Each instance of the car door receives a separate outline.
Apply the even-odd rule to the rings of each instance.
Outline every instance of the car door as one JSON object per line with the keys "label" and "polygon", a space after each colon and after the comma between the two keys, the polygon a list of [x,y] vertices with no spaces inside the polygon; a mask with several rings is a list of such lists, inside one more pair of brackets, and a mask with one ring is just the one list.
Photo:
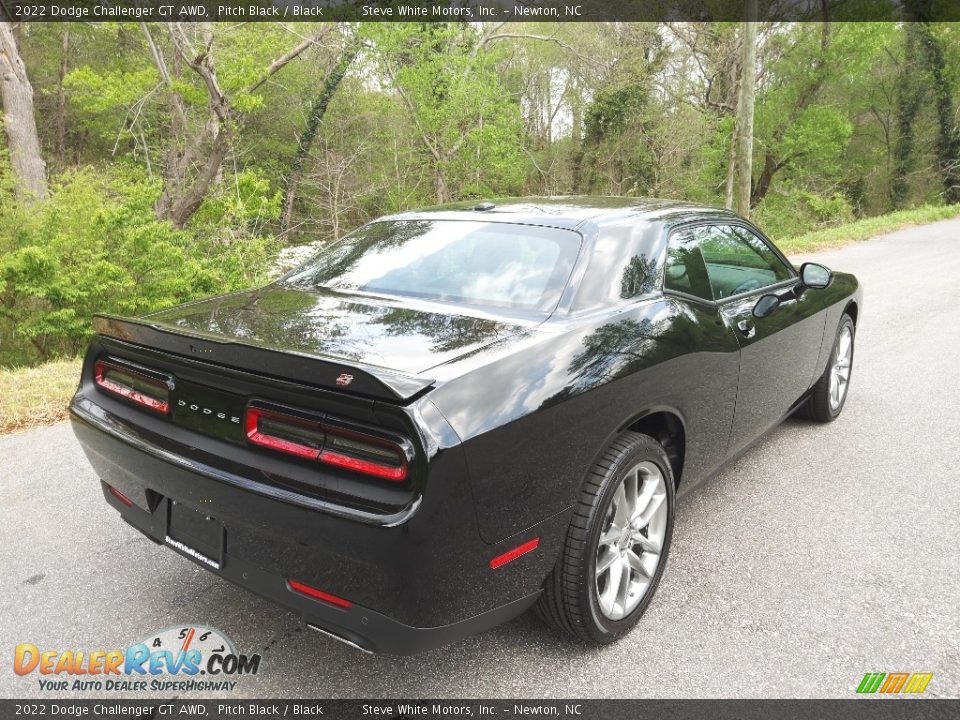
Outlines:
{"label": "car door", "polygon": [[664,295],[682,309],[677,315],[683,319],[676,324],[680,336],[676,343],[686,348],[686,354],[669,368],[669,376],[663,378],[664,387],[678,386],[687,425],[688,438],[696,437],[696,442],[689,442],[684,463],[684,480],[688,488],[717,468],[726,458],[735,409],[740,357],[739,345],[732,329],[724,319],[713,296],[706,269],[694,229],[683,227],[669,233],[663,284]]}
{"label": "car door", "polygon": [[[728,453],[736,453],[781,419],[812,384],[822,342],[825,319],[810,292],[804,292],[797,273],[776,250],[748,226],[732,222],[703,225],[696,229],[713,296],[724,320],[735,333],[741,349],[739,381],[734,419]],[[753,311],[761,296],[776,295],[780,304],[766,317],[756,317]]]}

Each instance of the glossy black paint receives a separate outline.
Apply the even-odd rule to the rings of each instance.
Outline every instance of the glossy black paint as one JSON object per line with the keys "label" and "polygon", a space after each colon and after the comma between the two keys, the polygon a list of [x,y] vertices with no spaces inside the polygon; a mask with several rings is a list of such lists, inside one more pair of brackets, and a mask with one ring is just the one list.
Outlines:
{"label": "glossy black paint", "polygon": [[[808,288],[795,278],[715,303],[662,289],[668,237],[679,229],[704,223],[748,224],[726,211],[662,201],[610,198],[504,200],[481,212],[466,204],[399,215],[399,219],[446,219],[531,224],[575,230],[583,237],[582,250],[556,309],[549,316],[400,298],[294,288],[282,280],[263,288],[193,303],[137,319],[99,318],[72,409],[75,431],[100,478],[135,501],[129,510],[105,489],[105,496],[129,523],[162,543],[161,511],[172,499],[223,522],[227,539],[222,576],[293,608],[309,622],[372,651],[413,652],[502,621],[530,605],[556,560],[579,487],[599,453],[625,428],[661,429],[682,492],[691,489],[795,408],[824,370],[842,312],[859,313],[863,295],[854,277],[836,272],[826,289]],[[186,416],[183,404],[236,413],[252,402],[266,402],[407,438],[411,449],[410,477],[402,483],[388,483],[254,448],[237,431]],[[92,381],[92,365],[104,356],[148,367],[174,378],[172,417],[155,416],[98,390]],[[290,592],[285,580],[296,579],[354,602],[346,612]],[[490,559],[538,535],[540,548],[496,570],[489,569]],[[759,298],[773,293],[780,303],[765,317],[753,313]],[[354,379],[345,387],[336,382],[345,373]]]}

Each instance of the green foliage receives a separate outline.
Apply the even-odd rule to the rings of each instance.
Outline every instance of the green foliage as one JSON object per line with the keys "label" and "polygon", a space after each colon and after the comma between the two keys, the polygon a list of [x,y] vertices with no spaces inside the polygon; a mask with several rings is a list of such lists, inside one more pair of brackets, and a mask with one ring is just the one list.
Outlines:
{"label": "green foliage", "polygon": [[779,148],[781,158],[788,159],[793,163],[792,168],[796,176],[803,176],[821,185],[827,185],[836,179],[844,167],[844,153],[852,132],[852,124],[842,111],[836,108],[823,105],[815,105],[806,109],[792,124],[789,130],[785,134]]}
{"label": "green foliage", "polygon": [[229,243],[250,234],[255,235],[266,232],[271,222],[276,221],[280,216],[282,201],[282,193],[272,189],[270,181],[258,170],[249,168],[232,175],[217,194],[208,198],[191,220],[191,226],[197,230],[199,235],[207,240]]}
{"label": "green foliage", "polygon": [[[265,198],[255,179],[237,177],[237,197],[214,199],[205,210],[199,234],[174,230],[168,223],[156,221],[151,210],[159,192],[159,183],[142,180],[126,167],[76,170],[60,176],[49,201],[29,214],[10,200],[0,207],[0,246],[4,250],[0,262],[0,321],[13,342],[3,343],[0,365],[75,354],[90,333],[90,315],[100,312],[134,315],[211,294],[251,285],[261,281],[276,249],[271,241],[255,234],[240,238],[236,233],[265,212],[277,214],[278,198]],[[228,239],[213,232],[218,222],[227,224],[234,235]]]}
{"label": "green foliage", "polygon": [[[138,23],[25,23],[20,47],[34,90],[35,115],[52,185],[50,200],[28,209],[14,202],[12,176],[0,132],[0,366],[74,353],[84,343],[92,312],[136,313],[259,282],[282,243],[330,240],[379,215],[458,199],[565,193],[655,195],[718,205],[723,203],[735,115],[740,24],[714,22],[669,24],[540,23],[454,23],[272,24],[188,24],[182,28],[193,59],[206,48],[229,106],[229,149],[203,189],[203,201],[179,230],[156,219],[164,189],[185,190],[202,174],[217,126],[206,84],[177,54],[167,25],[149,24],[150,39],[166,62],[180,106],[162,81],[146,35]],[[779,241],[806,232],[841,233],[855,218],[888,213],[895,201],[908,207],[945,202],[959,137],[955,122],[960,73],[960,29],[948,23],[928,25],[875,23],[809,23],[762,23],[759,35],[753,173],[754,219]],[[348,48],[357,50],[316,127],[311,148],[295,161],[308,117],[331,69],[342,61]],[[322,39],[261,84],[268,67],[306,37],[326,29]]]}
{"label": "green foliage", "polygon": [[791,185],[768,195],[755,210],[753,219],[771,237],[776,240],[831,226],[837,226],[853,221],[853,210],[849,200],[842,193],[836,192],[828,196],[812,192],[795,185]]}
{"label": "green foliage", "polygon": [[475,197],[492,192],[509,194],[517,192],[525,174],[521,152],[522,126],[519,104],[504,95],[497,74],[498,52],[479,45],[474,29],[458,23],[435,23],[423,24],[375,24],[363,31],[374,45],[380,70],[400,94],[401,101],[413,119],[421,160],[431,170],[438,200],[444,201],[457,197]]}
{"label": "green foliage", "polygon": [[585,139],[587,143],[598,143],[624,132],[636,122],[647,101],[648,90],[640,85],[634,84],[615,89],[605,88],[598,93],[588,109],[585,118]]}
{"label": "green foliage", "polygon": [[132,72],[114,70],[98,73],[88,66],[72,70],[64,79],[64,87],[70,93],[70,97],[76,111],[92,115],[108,112],[120,107],[131,106],[159,83],[159,76],[154,68],[148,67]]}

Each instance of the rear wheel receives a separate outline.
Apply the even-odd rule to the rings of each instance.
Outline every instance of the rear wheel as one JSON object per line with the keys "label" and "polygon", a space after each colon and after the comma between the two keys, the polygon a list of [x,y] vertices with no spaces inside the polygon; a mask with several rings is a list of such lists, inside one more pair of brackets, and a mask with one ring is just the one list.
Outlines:
{"label": "rear wheel", "polygon": [[851,317],[844,313],[839,324],[827,369],[814,386],[810,397],[800,410],[800,415],[819,422],[829,422],[837,418],[843,409],[851,376],[854,353],[855,326]]}
{"label": "rear wheel", "polygon": [[649,605],[663,572],[671,540],[674,512],[674,479],[665,449],[652,437],[627,431],[607,449],[586,480],[575,510],[558,564],[548,579],[537,607],[538,613],[551,624],[580,639],[597,643],[613,642],[631,629]]}

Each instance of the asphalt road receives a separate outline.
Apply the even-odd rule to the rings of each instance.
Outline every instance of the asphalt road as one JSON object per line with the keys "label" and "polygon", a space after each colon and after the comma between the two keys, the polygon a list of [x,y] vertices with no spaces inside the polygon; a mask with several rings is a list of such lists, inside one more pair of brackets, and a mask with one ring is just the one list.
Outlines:
{"label": "asphalt road", "polygon": [[933,672],[927,695],[960,697],[960,223],[959,219],[907,230],[817,256],[820,262],[858,274],[865,288],[850,395],[842,418],[826,427],[790,419],[710,482],[685,497],[679,506],[672,553],[659,593],[640,625],[625,640],[603,650],[577,646],[528,616],[474,638],[411,659],[365,655],[302,628],[294,615],[235,587],[139,536],[105,506],[95,477],[66,424],[0,439],[0,579],[0,696],[40,695],[36,676],[18,677],[11,670],[14,645],[24,641],[56,649],[125,647],[151,631],[196,622],[223,630],[243,653],[262,653],[261,674],[243,679],[230,697],[318,696],[323,697],[851,697],[864,672]]}

